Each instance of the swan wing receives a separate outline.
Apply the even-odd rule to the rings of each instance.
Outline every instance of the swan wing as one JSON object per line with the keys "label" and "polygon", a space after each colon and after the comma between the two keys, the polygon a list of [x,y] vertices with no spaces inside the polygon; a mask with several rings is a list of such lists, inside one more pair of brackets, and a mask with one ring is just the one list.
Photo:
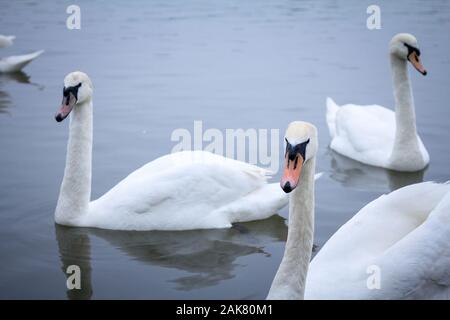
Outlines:
{"label": "swan wing", "polygon": [[16,72],[21,70],[28,64],[39,56],[45,51],[41,50],[36,52],[24,55],[14,56],[12,56],[0,59],[0,72]]}
{"label": "swan wing", "polygon": [[370,165],[385,167],[392,151],[395,135],[395,114],[393,111],[378,105],[372,105],[362,106],[349,104],[339,107],[330,101],[327,102],[327,121],[332,139],[330,146],[331,149],[345,156]]}
{"label": "swan wing", "polygon": [[[448,284],[448,273],[449,267],[448,246],[442,243],[450,243],[450,223],[438,223],[437,217],[446,216],[447,221],[450,220],[449,200],[450,184],[442,184],[426,182],[405,187],[383,196],[369,203],[331,237],[312,261],[308,275],[305,296],[309,298],[356,299],[366,298],[395,299],[417,296],[425,290]],[[379,271],[381,276],[380,289],[369,290],[367,283],[372,271]],[[430,286],[425,289],[425,283]]]}
{"label": "swan wing", "polygon": [[[249,164],[201,151],[185,151],[164,156],[153,161],[135,171],[99,199],[91,203],[89,212],[85,217],[84,224],[109,229],[136,230],[180,230],[230,227],[232,222],[263,219],[275,214],[277,210],[287,204],[287,196],[280,191],[271,193],[275,188],[268,187],[267,180],[270,175],[268,171]],[[244,199],[250,200],[247,204]]]}
{"label": "swan wing", "polygon": [[5,48],[10,46],[13,44],[13,40],[17,37],[13,36],[10,36],[0,35],[0,48]]}

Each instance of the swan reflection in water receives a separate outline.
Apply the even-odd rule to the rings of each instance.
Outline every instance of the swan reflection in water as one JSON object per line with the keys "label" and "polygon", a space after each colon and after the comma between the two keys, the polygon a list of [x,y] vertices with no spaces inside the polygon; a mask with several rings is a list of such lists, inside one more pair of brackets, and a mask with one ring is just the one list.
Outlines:
{"label": "swan reflection in water", "polygon": [[[212,229],[181,231],[120,231],[100,229],[66,227],[55,224],[56,234],[63,273],[67,276],[66,271],[69,265],[78,265],[81,270],[81,290],[67,290],[67,298],[72,299],[88,299],[92,297],[93,291],[91,277],[91,244],[90,237],[94,236],[104,240],[114,247],[135,260],[151,265],[167,268],[173,268],[191,273],[191,275],[168,281],[175,283],[175,289],[185,291],[216,285],[220,282],[235,277],[234,268],[238,265],[234,262],[240,257],[256,254],[271,255],[264,251],[265,246],[274,242],[285,242],[287,235],[287,227],[285,221],[281,216],[275,215],[268,219],[257,221],[235,224],[231,229]],[[92,258],[95,259],[95,253],[92,253]]]}
{"label": "swan reflection in water", "polygon": [[345,187],[350,187],[355,189],[375,191],[380,192],[393,191],[408,185],[423,182],[424,173],[426,169],[415,172],[399,172],[377,167],[370,166],[346,157],[328,149],[331,159],[331,165],[332,170],[330,177],[334,180],[340,183]]}
{"label": "swan reflection in water", "polygon": [[8,92],[8,91],[3,88],[5,84],[8,84],[8,82],[18,83],[22,84],[26,84],[36,86],[40,89],[44,88],[43,87],[30,81],[30,76],[21,70],[20,72],[8,73],[0,73],[0,114],[10,114],[8,110],[12,105],[12,101]]}

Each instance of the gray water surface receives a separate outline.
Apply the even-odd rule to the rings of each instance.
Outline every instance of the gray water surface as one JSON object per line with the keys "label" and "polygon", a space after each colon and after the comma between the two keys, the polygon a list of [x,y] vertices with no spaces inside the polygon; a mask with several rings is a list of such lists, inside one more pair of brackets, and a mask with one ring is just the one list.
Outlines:
{"label": "gray water surface", "polygon": [[[318,126],[320,145],[317,169],[326,173],[316,184],[316,220],[315,243],[319,250],[331,235],[363,206],[380,195],[408,184],[428,180],[445,181],[450,179],[449,83],[450,59],[450,1],[378,1],[382,15],[382,29],[371,31],[366,28],[366,9],[372,1],[149,1],[78,1],[82,11],[82,30],[69,31],[65,26],[67,1],[7,1],[1,0],[0,33],[17,35],[14,46],[0,50],[0,57],[45,49],[45,53],[18,74],[0,76],[0,298],[203,298],[260,299],[265,298],[282,256],[287,232],[287,208],[268,220],[236,225],[232,229],[170,232],[123,232],[55,226],[53,215],[63,173],[69,121],[57,124],[53,117],[61,98],[63,79],[68,72],[81,69],[89,74],[95,86],[94,108],[93,199],[99,197],[136,168],[170,151],[175,144],[169,138],[176,128],[192,129],[195,120],[202,120],[204,128],[234,128],[279,129],[282,135],[288,123],[294,120],[308,120]],[[330,95],[337,103],[378,104],[393,108],[393,99],[387,49],[390,38],[398,32],[411,32],[418,38],[423,62],[429,73],[425,78],[410,68],[415,98],[418,130],[431,156],[431,164],[423,173],[401,174],[362,165],[331,152],[325,120],[325,98]],[[74,263],[82,268],[82,291],[67,291],[65,269]]]}

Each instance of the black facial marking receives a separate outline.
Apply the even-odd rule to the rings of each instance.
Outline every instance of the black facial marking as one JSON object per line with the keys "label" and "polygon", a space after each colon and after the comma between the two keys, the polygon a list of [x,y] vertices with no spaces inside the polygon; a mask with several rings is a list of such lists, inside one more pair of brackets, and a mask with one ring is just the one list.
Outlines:
{"label": "black facial marking", "polygon": [[69,104],[70,96],[69,94],[72,93],[72,95],[76,98],[74,99],[78,99],[77,94],[78,96],[78,89],[81,87],[82,83],[77,84],[79,85],[68,87],[66,88],[65,86],[63,89],[63,95],[66,99],[66,105],[68,105]]}
{"label": "black facial marking", "polygon": [[404,44],[408,49],[408,60],[410,55],[410,54],[414,52],[418,55],[416,56],[420,56],[420,54],[421,54],[419,49],[415,47],[408,45],[410,44],[405,43]]}
{"label": "black facial marking", "polygon": [[297,164],[297,155],[300,154],[304,161],[306,152],[306,147],[310,141],[310,139],[293,147],[285,137],[286,143],[286,154],[284,155],[287,155],[289,160],[293,161],[296,160],[294,164],[294,169],[296,168]]}

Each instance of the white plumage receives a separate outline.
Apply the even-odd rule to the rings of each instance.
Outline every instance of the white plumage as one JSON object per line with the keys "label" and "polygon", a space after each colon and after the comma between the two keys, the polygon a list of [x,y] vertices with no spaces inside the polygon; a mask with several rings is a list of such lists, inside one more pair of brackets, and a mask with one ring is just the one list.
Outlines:
{"label": "white plumage", "polygon": [[14,38],[15,40],[15,36],[9,35],[11,36],[0,35],[0,48],[5,48],[11,46],[13,43]]}
{"label": "white plumage", "polygon": [[[396,124],[395,113],[391,110],[378,105],[372,105],[362,106],[351,104],[347,104],[339,107],[331,98],[327,98],[327,122],[330,134],[331,140],[330,148],[339,153],[345,156],[366,164],[391,169],[391,156],[394,146],[396,131]],[[422,140],[417,135],[418,146],[424,163],[429,164],[429,155],[423,144]]]}
{"label": "white plumage", "polygon": [[[307,147],[303,167],[298,178],[298,185],[290,194],[288,237],[284,255],[268,296],[273,299],[450,299],[450,183],[441,184],[432,182],[426,182],[407,186],[382,196],[368,204],[346,223],[329,239],[310,263],[310,259],[312,247],[315,211],[314,206],[314,178],[316,149]],[[317,141],[317,135],[314,127],[307,123],[295,122],[290,124],[285,137],[289,141]],[[286,156],[284,174],[288,176],[293,168]]]}
{"label": "white plumage", "polygon": [[[315,257],[310,266],[306,283],[305,299],[450,299],[450,183],[442,184],[430,182],[425,182],[402,188],[369,203],[331,237]],[[368,289],[367,282],[372,266],[378,267],[380,278],[380,289]]]}

